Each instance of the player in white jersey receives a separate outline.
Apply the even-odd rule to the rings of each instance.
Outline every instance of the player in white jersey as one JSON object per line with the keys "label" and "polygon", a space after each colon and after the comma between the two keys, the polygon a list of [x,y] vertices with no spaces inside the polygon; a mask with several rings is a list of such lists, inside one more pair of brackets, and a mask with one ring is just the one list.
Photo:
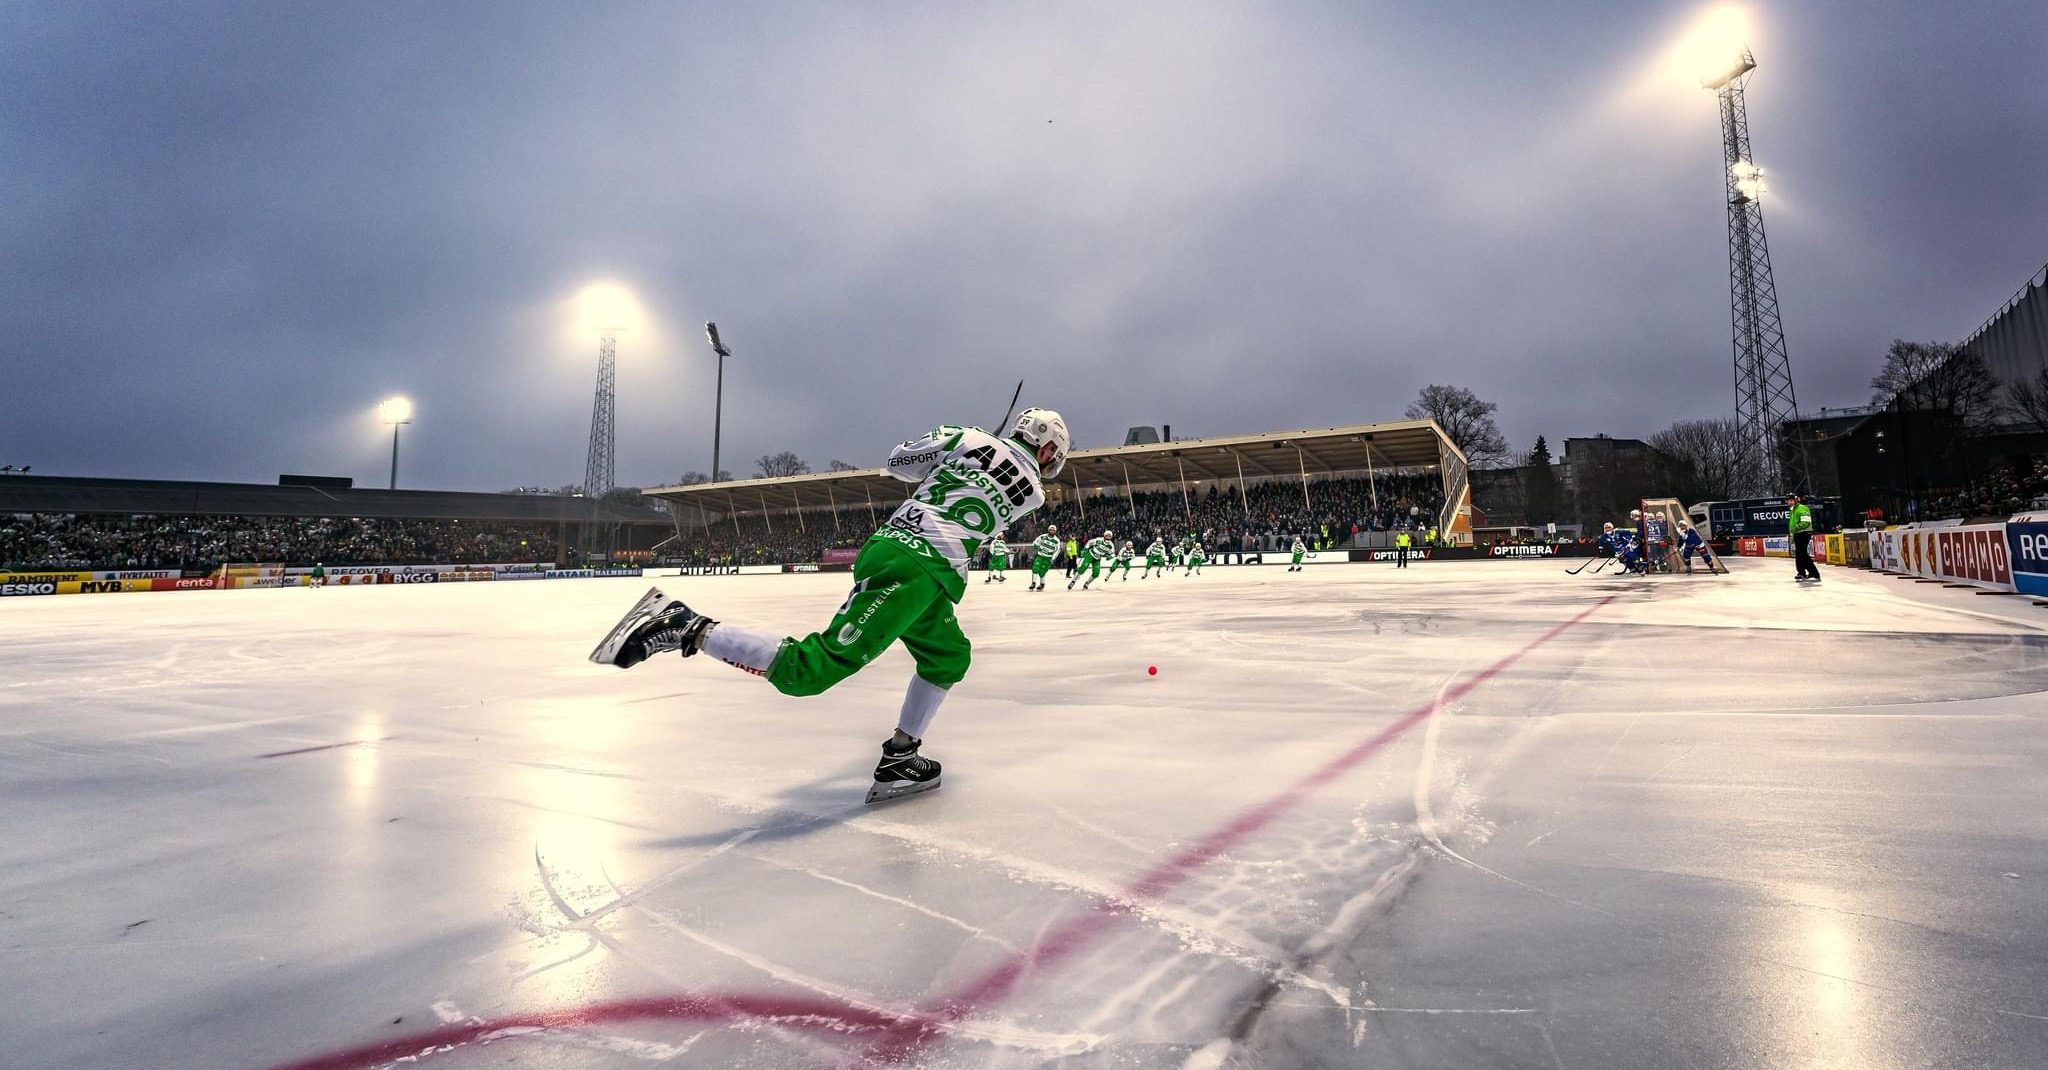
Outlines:
{"label": "player in white jersey", "polygon": [[1104,567],[1115,555],[1115,545],[1112,531],[1105,531],[1103,535],[1089,540],[1082,549],[1081,562],[1074,579],[1070,579],[1068,586],[1072,589],[1074,582],[1086,574],[1086,579],[1082,581],[1082,589],[1088,589],[1095,579],[1099,578]]}
{"label": "player in white jersey", "polygon": [[917,666],[901,707],[896,733],[884,743],[869,803],[937,787],[940,764],[918,754],[921,740],[949,689],[967,674],[971,649],[952,608],[963,596],[970,563],[984,541],[1044,504],[1043,481],[1053,478],[1064,464],[1071,440],[1059,414],[1035,408],[1026,410],[1004,438],[973,427],[946,425],[894,448],[886,467],[890,474],[918,488],[867,541],[854,564],[854,588],[825,629],[800,639],[713,620],[655,589],[649,591],[590,657],[592,661],[629,668],[655,654],[676,650],[686,658],[700,651],[765,679],[784,695],[816,695],[845,680],[900,639]]}
{"label": "player in white jersey", "polygon": [[1117,549],[1115,560],[1115,569],[1120,573],[1122,582],[1127,582],[1132,560],[1136,556],[1132,541],[1124,540]]}
{"label": "player in white jersey", "polygon": [[989,556],[988,574],[984,579],[985,584],[992,581],[1000,583],[1006,582],[1005,574],[1009,566],[1010,550],[999,531],[990,541],[987,548]]}
{"label": "player in white jersey", "polygon": [[1033,557],[1031,569],[1032,577],[1028,590],[1036,591],[1044,589],[1047,574],[1060,551],[1061,544],[1057,534],[1057,525],[1049,525],[1046,531],[1033,540],[1032,547]]}
{"label": "player in white jersey", "polygon": [[1306,551],[1306,544],[1300,535],[1296,535],[1293,540],[1291,550],[1291,562],[1288,571],[1301,571]]}
{"label": "player in white jersey", "polygon": [[1156,534],[1146,552],[1146,566],[1141,575],[1141,579],[1149,578],[1155,569],[1163,578],[1167,569],[1167,551],[1164,541]]}

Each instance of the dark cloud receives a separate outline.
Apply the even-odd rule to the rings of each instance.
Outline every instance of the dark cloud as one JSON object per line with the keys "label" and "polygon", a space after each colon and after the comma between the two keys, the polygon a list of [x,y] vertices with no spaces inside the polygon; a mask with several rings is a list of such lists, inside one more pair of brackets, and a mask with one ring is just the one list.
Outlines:
{"label": "dark cloud", "polygon": [[[380,476],[389,439],[367,412],[395,391],[417,400],[402,475],[411,484],[484,489],[580,479],[596,344],[569,331],[567,301],[589,281],[611,278],[639,294],[652,327],[621,340],[620,481],[649,484],[709,464],[711,367],[697,325],[717,318],[738,355],[728,367],[725,453],[734,469],[773,449],[870,464],[884,445],[938,419],[994,420],[1019,376],[1030,400],[1063,408],[1084,444],[1110,443],[1137,422],[1219,434],[1394,417],[1425,382],[1463,383],[1498,401],[1509,438],[1649,430],[1731,407],[1718,137],[1712,96],[1648,76],[1696,8],[1617,3],[1560,14],[1538,5],[1160,4],[1115,5],[14,4],[0,7],[1,153],[0,332],[14,405],[0,430],[0,459],[81,474],[267,479],[284,470]],[[1750,105],[1788,336],[1805,406],[1854,403],[1889,338],[1959,338],[2047,257],[2039,176],[2048,173],[2048,87],[2037,76],[2048,20],[2039,3],[1942,7],[1901,3],[1762,8]]]}

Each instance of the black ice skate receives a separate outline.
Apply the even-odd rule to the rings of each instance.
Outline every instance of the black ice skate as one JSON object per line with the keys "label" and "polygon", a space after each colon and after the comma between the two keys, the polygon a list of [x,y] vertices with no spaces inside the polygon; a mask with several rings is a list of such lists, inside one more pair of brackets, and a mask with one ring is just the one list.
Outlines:
{"label": "black ice skate", "polygon": [[886,801],[934,789],[940,786],[941,763],[919,755],[921,740],[913,739],[901,749],[895,747],[893,738],[882,745],[883,755],[874,772],[874,782],[866,797],[866,803]]}
{"label": "black ice skate", "polygon": [[590,655],[591,662],[630,668],[656,654],[677,650],[686,657],[698,652],[704,633],[716,622],[695,612],[682,602],[670,599],[658,588],[650,588]]}

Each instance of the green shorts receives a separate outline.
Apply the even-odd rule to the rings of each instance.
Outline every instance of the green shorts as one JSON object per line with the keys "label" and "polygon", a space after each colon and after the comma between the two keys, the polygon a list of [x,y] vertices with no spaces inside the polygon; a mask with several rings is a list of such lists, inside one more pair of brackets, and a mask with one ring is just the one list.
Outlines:
{"label": "green shorts", "polygon": [[876,540],[865,544],[854,565],[855,587],[825,629],[801,639],[785,639],[766,677],[782,693],[799,696],[819,694],[850,676],[900,640],[912,656],[918,677],[946,689],[965,677],[971,660],[971,645],[959,627],[953,604],[941,584],[910,552],[891,542]]}

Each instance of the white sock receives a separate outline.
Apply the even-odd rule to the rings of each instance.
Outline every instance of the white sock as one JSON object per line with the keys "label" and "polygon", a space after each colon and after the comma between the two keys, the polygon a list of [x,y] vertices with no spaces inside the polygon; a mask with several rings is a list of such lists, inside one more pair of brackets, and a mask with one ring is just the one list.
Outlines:
{"label": "white sock", "polygon": [[723,623],[711,627],[702,640],[702,650],[715,658],[754,674],[765,676],[773,663],[782,643],[782,637],[766,632]]}
{"label": "white sock", "polygon": [[914,675],[907,689],[899,717],[898,729],[914,738],[922,739],[947,694],[947,690]]}

